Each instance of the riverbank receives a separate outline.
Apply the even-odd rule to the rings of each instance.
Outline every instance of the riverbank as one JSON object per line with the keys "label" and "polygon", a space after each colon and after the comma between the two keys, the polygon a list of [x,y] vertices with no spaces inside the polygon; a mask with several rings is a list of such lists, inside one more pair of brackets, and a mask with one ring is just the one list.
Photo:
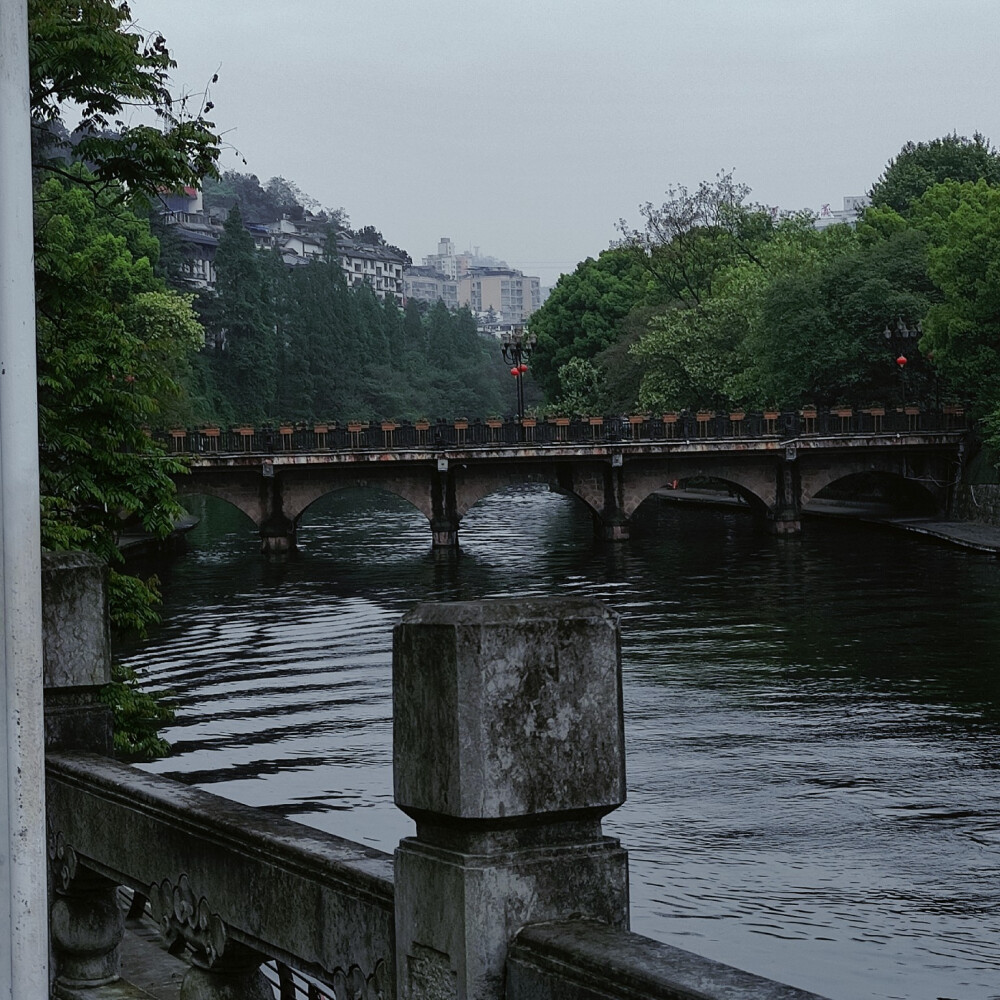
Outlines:
{"label": "riverbank", "polygon": [[178,519],[171,534],[164,539],[157,538],[147,533],[138,532],[119,535],[118,546],[126,560],[141,559],[184,551],[186,534],[198,524],[198,518],[189,514]]}
{"label": "riverbank", "polygon": [[[833,501],[815,501],[802,511],[804,517],[849,519],[921,535],[945,543],[995,556],[1000,555],[1000,526],[980,521],[949,519],[921,516],[893,517],[888,505],[873,503],[860,503]],[[725,493],[707,490],[679,490],[658,490],[656,496],[671,503],[719,506],[746,507],[742,501]]]}

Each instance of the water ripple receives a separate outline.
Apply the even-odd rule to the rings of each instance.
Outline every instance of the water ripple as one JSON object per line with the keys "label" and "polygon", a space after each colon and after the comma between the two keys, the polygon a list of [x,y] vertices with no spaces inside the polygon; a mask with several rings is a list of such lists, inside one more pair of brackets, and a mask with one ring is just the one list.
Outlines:
{"label": "water ripple", "polygon": [[790,545],[756,535],[740,513],[643,508],[644,534],[620,549],[594,547],[587,512],[569,499],[528,487],[485,499],[462,524],[462,556],[452,563],[433,558],[426,521],[405,505],[376,494],[348,494],[313,506],[300,533],[302,556],[278,566],[260,559],[253,536],[204,506],[193,553],[164,571],[165,622],[147,644],[123,652],[148,685],[166,692],[176,706],[175,755],[148,768],[387,850],[413,829],[391,802],[391,626],[416,600],[572,594],[604,599],[622,615],[629,801],[604,824],[630,851],[633,927],[644,933],[839,1000],[996,999],[1000,973],[1000,896],[997,877],[1000,818],[1000,564],[892,535],[832,524]]}

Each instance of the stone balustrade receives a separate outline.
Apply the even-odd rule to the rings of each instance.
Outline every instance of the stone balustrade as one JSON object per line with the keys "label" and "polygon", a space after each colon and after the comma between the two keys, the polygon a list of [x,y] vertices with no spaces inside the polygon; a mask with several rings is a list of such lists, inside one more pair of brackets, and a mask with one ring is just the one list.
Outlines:
{"label": "stone balustrade", "polygon": [[[67,1000],[128,995],[119,981],[124,922],[115,887],[129,886],[159,922],[165,946],[188,957],[191,966],[180,989],[181,1000],[271,1000],[274,994],[259,968],[269,958],[325,984],[337,1000],[555,1000],[613,998],[677,1000],[807,1000],[815,995],[768,981],[629,932],[627,853],[601,830],[602,817],[623,803],[626,789],[618,619],[593,600],[511,600],[419,605],[398,624],[394,637],[394,782],[396,803],[416,821],[416,833],[389,855],[114,761],[99,751],[107,745],[97,694],[108,673],[100,567],[80,556],[50,562],[44,574],[48,621],[60,634],[49,638],[47,785],[54,996]],[[66,724],[71,712],[79,711],[87,726]]]}

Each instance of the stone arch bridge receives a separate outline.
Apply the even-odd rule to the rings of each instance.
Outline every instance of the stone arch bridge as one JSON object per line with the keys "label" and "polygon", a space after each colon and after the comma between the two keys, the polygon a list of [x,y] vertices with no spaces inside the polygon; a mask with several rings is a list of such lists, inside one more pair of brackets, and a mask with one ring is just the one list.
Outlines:
{"label": "stone arch bridge", "polygon": [[318,499],[341,488],[366,487],[388,491],[408,501],[428,519],[434,547],[457,547],[462,516],[480,499],[512,485],[537,482],[579,498],[591,510],[598,533],[609,541],[627,540],[633,513],[655,490],[699,476],[721,480],[746,501],[763,527],[783,536],[799,532],[801,510],[826,487],[849,476],[874,473],[896,483],[901,491],[923,498],[924,507],[947,511],[961,469],[965,431],[959,428],[920,429],[911,418],[897,430],[881,422],[860,430],[842,425],[829,428],[787,419],[763,426],[760,434],[733,433],[714,434],[693,422],[686,437],[656,425],[648,436],[623,422],[614,434],[590,432],[589,439],[547,428],[545,435],[517,427],[516,435],[530,440],[480,439],[457,428],[453,434],[397,436],[399,424],[337,438],[311,431],[304,441],[299,431],[240,434],[222,441],[202,432],[172,431],[172,451],[190,453],[189,474],[177,476],[179,494],[209,494],[237,506],[259,528],[265,553],[292,550],[301,516]]}

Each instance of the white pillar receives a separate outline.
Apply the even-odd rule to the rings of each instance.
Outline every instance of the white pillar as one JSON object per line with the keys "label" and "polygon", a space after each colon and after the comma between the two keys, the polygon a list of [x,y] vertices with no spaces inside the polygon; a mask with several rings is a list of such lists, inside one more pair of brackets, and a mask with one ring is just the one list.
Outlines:
{"label": "white pillar", "polygon": [[33,265],[33,244],[26,0],[0,0],[0,606],[4,627],[0,697],[0,740],[6,751],[0,774],[0,997],[18,1000],[49,995],[44,796],[44,734],[42,680],[38,454]]}

